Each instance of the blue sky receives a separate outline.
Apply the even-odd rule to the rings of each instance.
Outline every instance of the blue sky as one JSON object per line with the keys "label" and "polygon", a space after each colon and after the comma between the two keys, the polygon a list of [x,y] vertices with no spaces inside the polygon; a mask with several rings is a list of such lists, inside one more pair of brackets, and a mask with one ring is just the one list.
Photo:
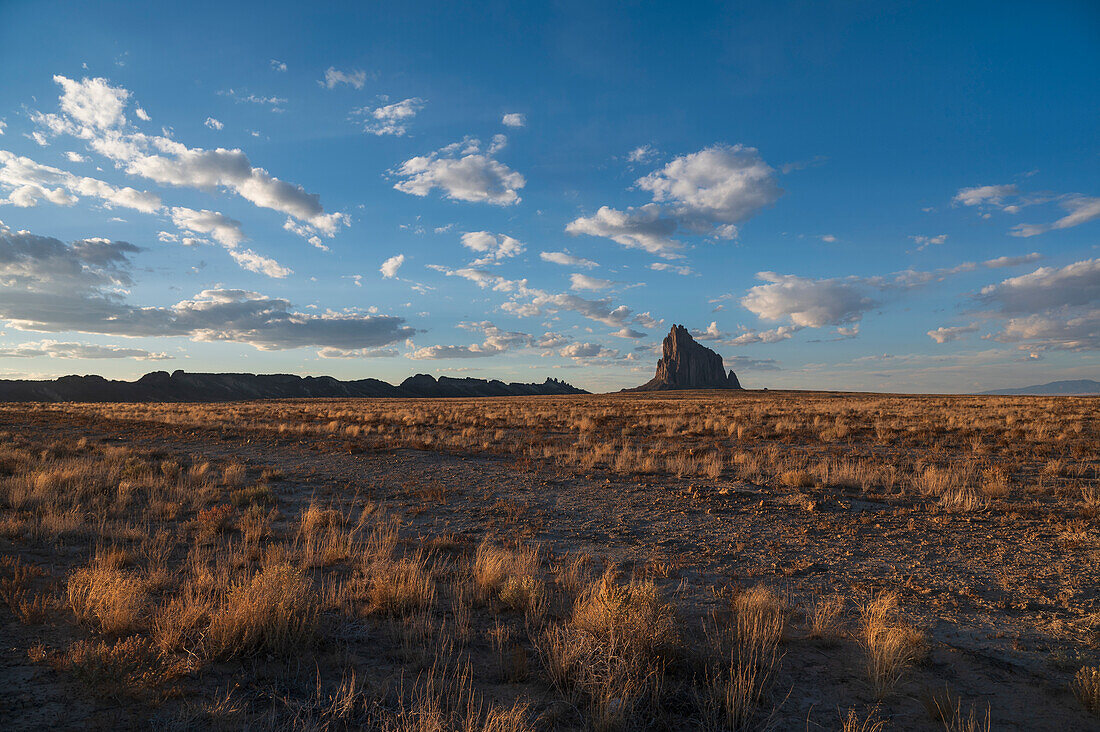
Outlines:
{"label": "blue sky", "polygon": [[153,370],[286,372],[399,380],[416,371],[528,381],[554,376],[597,391],[646,382],[671,324],[685,323],[750,386],[908,391],[965,391],[1100,375],[1100,9],[1093,3],[653,3],[453,4],[329,4],[322,11],[297,3],[80,4],[7,1],[0,9],[0,379],[92,372],[125,379]]}

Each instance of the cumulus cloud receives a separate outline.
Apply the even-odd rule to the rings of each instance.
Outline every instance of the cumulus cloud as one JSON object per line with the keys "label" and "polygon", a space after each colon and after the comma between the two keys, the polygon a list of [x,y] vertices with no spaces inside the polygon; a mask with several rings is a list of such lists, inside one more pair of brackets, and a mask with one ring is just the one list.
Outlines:
{"label": "cumulus cloud", "polygon": [[224,128],[224,124],[215,118],[211,117],[207,117],[204,123],[205,126],[211,129],[220,131]]}
{"label": "cumulus cloud", "polygon": [[84,126],[92,129],[103,130],[120,127],[126,123],[124,112],[130,94],[128,90],[111,86],[105,78],[85,79],[79,82],[60,75],[54,75],[53,80],[62,87],[63,93],[60,99],[61,110],[69,117]]}
{"label": "cumulus cloud", "polygon": [[647,204],[639,208],[631,208],[625,211],[603,206],[592,217],[579,217],[566,225],[566,232],[576,236],[582,234],[610,239],[624,247],[640,249],[664,258],[678,258],[682,256],[679,252],[683,247],[682,243],[671,238],[678,225],[677,219],[669,217],[657,204]]}
{"label": "cumulus cloud", "polygon": [[571,289],[579,291],[598,291],[606,289],[614,285],[614,282],[610,280],[592,277],[581,273],[574,273],[570,275]]}
{"label": "cumulus cloud", "polygon": [[71,342],[61,342],[50,340],[43,340],[35,342],[27,342],[12,346],[0,346],[0,358],[26,358],[43,357],[65,359],[116,359],[129,358],[146,361],[166,360],[174,358],[165,353],[155,353],[144,349],[130,348],[114,345],[102,345]]}
{"label": "cumulus cloud", "polygon": [[371,348],[349,349],[342,349],[327,347],[318,350],[317,355],[322,358],[329,359],[372,358],[387,358],[399,356],[399,352],[395,349],[391,348]]}
{"label": "cumulus cloud", "polygon": [[87,157],[73,151],[67,151],[65,154],[66,158],[71,162],[76,163],[81,163],[89,161]]}
{"label": "cumulus cloud", "polygon": [[760,272],[756,276],[769,284],[752,287],[740,301],[743,306],[760,317],[769,320],[789,319],[793,325],[813,328],[854,322],[860,319],[865,312],[877,306],[877,302],[864,293],[858,283],[839,279],[814,279],[768,272]]}
{"label": "cumulus cloud", "polygon": [[141,250],[129,243],[92,238],[67,244],[53,238],[1,229],[0,242],[0,318],[15,328],[45,332],[77,332],[132,336],[182,336],[201,341],[226,341],[247,343],[265,351],[310,346],[349,349],[381,347],[410,337],[416,332],[399,317],[328,312],[313,315],[293,310],[289,301],[243,290],[211,289],[167,307],[130,305],[118,291],[131,285],[131,255]]}
{"label": "cumulus cloud", "polygon": [[665,320],[654,318],[649,311],[635,315],[634,322],[635,322],[645,328],[650,329],[655,329],[660,327],[664,322]]}
{"label": "cumulus cloud", "polygon": [[[817,328],[829,326],[851,326],[859,322],[864,314],[880,305],[882,294],[899,293],[944,280],[955,275],[976,271],[982,268],[991,269],[1013,266],[1036,260],[1040,255],[1033,253],[1019,257],[1001,257],[980,262],[968,262],[952,267],[928,271],[904,270],[885,276],[831,278],[817,279],[767,272],[757,273],[757,278],[768,283],[752,287],[740,302],[747,309],[765,320],[787,320],[794,326],[801,328]],[[747,337],[744,342],[758,342]]]}
{"label": "cumulus cloud", "polygon": [[461,235],[461,243],[465,247],[483,256],[476,260],[470,265],[476,267],[495,263],[501,260],[517,256],[525,251],[524,245],[514,238],[506,235],[494,235],[486,231],[466,232]]}
{"label": "cumulus cloud", "polygon": [[982,289],[979,296],[981,301],[995,305],[1004,313],[1034,312],[1067,307],[1083,306],[1100,301],[1100,258],[1080,261],[1060,268],[1041,267],[1030,273],[1007,279],[998,284],[988,286]]}
{"label": "cumulus cloud", "polygon": [[691,267],[687,266],[674,265],[663,262],[657,262],[649,264],[649,269],[656,271],[668,271],[683,276],[695,274]]}
{"label": "cumulus cloud", "polygon": [[960,189],[953,199],[954,203],[972,207],[988,204],[998,206],[1002,204],[1006,198],[1017,195],[1019,191],[1017,186],[1013,184],[987,185]]}
{"label": "cumulus cloud", "polygon": [[521,200],[517,191],[527,185],[524,177],[493,158],[489,152],[482,152],[481,143],[477,140],[468,139],[460,143],[448,146],[427,156],[417,156],[406,161],[397,169],[396,174],[404,179],[393,186],[397,190],[421,197],[427,196],[432,189],[439,188],[447,198],[461,201],[490,203],[503,206],[516,204]]}
{"label": "cumulus cloud", "polygon": [[192,188],[208,192],[228,189],[259,207],[275,210],[293,217],[314,230],[332,237],[340,225],[349,224],[343,213],[325,213],[317,194],[311,194],[299,185],[280,180],[264,169],[253,166],[243,150],[190,148],[166,136],[147,136],[127,126],[124,112],[130,91],[110,86],[105,79],[84,79],[78,82],[59,76],[54,78],[62,87],[63,91],[60,101],[61,114],[37,114],[34,119],[55,134],[69,134],[87,141],[92,149],[111,160],[130,175],[142,177],[163,185]]}
{"label": "cumulus cloud", "polygon": [[795,333],[803,329],[803,326],[780,326],[774,329],[759,331],[749,330],[725,342],[730,346],[743,346],[761,343],[766,344],[775,343],[790,339]]}
{"label": "cumulus cloud", "polygon": [[323,87],[332,89],[341,84],[345,84],[353,87],[356,89],[362,89],[365,83],[367,75],[365,71],[361,70],[343,71],[330,66],[325,73],[325,78],[317,83]]}
{"label": "cumulus cloud", "polygon": [[[218,212],[177,207],[164,207],[158,195],[129,188],[117,188],[97,179],[76,175],[0,150],[0,189],[11,190],[7,203],[22,207],[36,206],[41,199],[59,205],[73,205],[83,197],[95,198],[108,208],[125,207],[145,213],[162,213],[170,216],[175,224],[183,231],[209,235],[229,250],[233,259],[245,269],[274,277],[285,277],[292,272],[271,259],[250,250],[240,250],[239,246],[246,238],[239,222]],[[198,243],[186,239],[184,243]]]}
{"label": "cumulus cloud", "polygon": [[364,117],[364,131],[377,136],[391,135],[396,136],[404,136],[407,132],[407,125],[425,105],[426,101],[420,98],[412,97],[395,103],[371,108],[366,106],[352,111],[353,115]]}
{"label": "cumulus cloud", "polygon": [[908,237],[913,241],[918,244],[917,251],[921,251],[931,245],[942,245],[947,239],[947,234],[941,234],[935,236],[915,235]]}
{"label": "cumulus cloud", "polygon": [[757,149],[740,145],[715,145],[697,152],[675,158],[663,167],[637,180],[635,186],[652,194],[652,203],[623,211],[605,206],[600,208],[594,216],[577,218],[567,226],[566,232],[608,238],[628,248],[639,248],[665,258],[674,258],[683,245],[671,236],[679,229],[720,239],[730,239],[737,236],[737,225],[776,201],[783,193],[776,183],[775,172],[760,156]]}
{"label": "cumulus cloud", "polygon": [[694,329],[690,331],[691,335],[697,340],[719,340],[727,337],[727,334],[720,329],[715,321],[712,321],[705,330]]}
{"label": "cumulus cloud", "polygon": [[483,343],[470,345],[438,345],[419,348],[407,354],[410,359],[420,360],[480,358],[497,355],[518,347],[529,347],[537,344],[530,334],[514,331],[504,331],[489,321],[459,323],[458,327],[466,330],[479,331],[484,335]]}
{"label": "cumulus cloud", "polygon": [[540,252],[540,260],[565,266],[580,267],[592,269],[599,266],[597,262],[587,259],[574,256],[566,252]]}
{"label": "cumulus cloud", "polygon": [[1100,217],[1100,197],[1072,196],[1060,201],[1060,206],[1070,213],[1049,224],[1019,224],[1012,228],[1011,235],[1021,237],[1030,237],[1050,231],[1068,228],[1092,221]]}
{"label": "cumulus cloud", "polygon": [[943,344],[961,339],[968,333],[978,332],[979,327],[976,323],[964,326],[937,327],[937,329],[928,331],[927,334],[932,340],[939,344]]}
{"label": "cumulus cloud", "polygon": [[621,358],[621,354],[615,350],[606,348],[599,343],[581,342],[571,344],[559,350],[559,355],[565,357],[580,361],[599,358],[602,359],[616,359]]}
{"label": "cumulus cloud", "polygon": [[69,206],[77,203],[82,196],[96,199],[109,208],[115,206],[133,209],[145,213],[155,213],[161,209],[161,200],[156,194],[127,187],[119,188],[98,179],[76,175],[60,169],[40,164],[28,158],[19,156],[4,150],[0,150],[0,189],[10,191],[6,202],[17,207],[34,207],[41,199],[59,205]]}
{"label": "cumulus cloud", "polygon": [[521,128],[526,126],[526,118],[524,114],[518,113],[505,113],[502,119],[502,124],[508,127],[515,128]]}
{"label": "cumulus cloud", "polygon": [[286,72],[288,67],[286,63],[275,59],[270,59],[270,65],[273,70],[279,72]]}
{"label": "cumulus cloud", "polygon": [[631,339],[638,339],[646,337],[646,334],[635,330],[629,327],[625,326],[624,327],[611,333],[612,336]]}
{"label": "cumulus cloud", "polygon": [[715,145],[695,153],[675,158],[664,167],[638,180],[639,187],[652,193],[654,202],[668,202],[676,216],[687,228],[705,232],[708,224],[735,224],[746,220],[776,201],[783,193],[776,183],[773,169],[763,161],[755,148],[738,145]]}
{"label": "cumulus cloud", "polygon": [[642,164],[651,162],[657,158],[659,154],[651,145],[647,144],[635,148],[628,153],[627,158],[628,162]]}
{"label": "cumulus cloud", "polygon": [[395,278],[398,271],[405,261],[404,253],[389,257],[384,261],[379,270],[385,279]]}

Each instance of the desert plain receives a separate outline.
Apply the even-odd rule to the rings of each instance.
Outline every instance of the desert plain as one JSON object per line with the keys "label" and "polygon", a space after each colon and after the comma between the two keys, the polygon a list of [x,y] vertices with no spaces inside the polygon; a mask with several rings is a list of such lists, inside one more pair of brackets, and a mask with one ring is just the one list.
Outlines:
{"label": "desert plain", "polygon": [[687,391],[634,394],[465,399],[323,399],[189,404],[0,404],[0,723],[5,728],[508,730],[750,729],[843,730],[1080,730],[1100,728],[1100,436],[1097,398],[922,396],[765,391]]}

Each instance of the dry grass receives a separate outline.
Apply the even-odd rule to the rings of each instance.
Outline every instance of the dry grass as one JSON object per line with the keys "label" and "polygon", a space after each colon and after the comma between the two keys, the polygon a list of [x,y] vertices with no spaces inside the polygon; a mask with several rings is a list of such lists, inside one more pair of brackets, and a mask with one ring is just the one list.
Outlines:
{"label": "dry grass", "polygon": [[1100,716],[1100,667],[1082,667],[1075,675],[1071,685],[1071,690],[1084,707],[1094,715]]}
{"label": "dry grass", "polygon": [[897,619],[897,594],[890,592],[883,592],[873,597],[861,606],[861,640],[867,655],[867,671],[876,695],[881,697],[890,692],[902,677],[908,667],[925,653],[925,638],[919,631],[899,623]]}
{"label": "dry grass", "polygon": [[308,580],[300,571],[284,562],[267,566],[250,578],[240,581],[231,588],[220,605],[211,612],[210,621],[205,637],[209,652],[217,658],[260,652],[283,656],[299,651],[314,640],[317,630],[319,607],[318,599]]}
{"label": "dry grass", "polygon": [[136,630],[140,627],[148,602],[148,595],[145,584],[139,576],[110,565],[104,560],[98,560],[90,566],[78,570],[71,575],[68,582],[68,599],[70,607],[80,621],[108,635],[119,636]]}
{"label": "dry grass", "polygon": [[[356,484],[355,492],[259,465],[253,453],[219,451],[230,458],[148,451],[87,440],[43,440],[7,433],[0,445],[0,607],[20,626],[27,657],[82,682],[80,689],[106,706],[141,698],[132,726],[146,726],[153,715],[183,727],[422,730],[635,729],[747,729],[774,726],[792,672],[796,699],[804,683],[789,656],[826,654],[829,679],[862,678],[845,622],[845,600],[803,556],[840,525],[870,531],[883,515],[890,531],[985,521],[997,514],[1022,516],[1063,537],[1067,555],[1091,556],[1100,504],[1100,431],[1090,402],[1000,399],[746,395],[512,400],[271,402],[218,405],[44,405],[36,419],[102,420],[114,430],[205,430],[351,453],[409,447],[445,452],[507,455],[506,469],[533,473],[550,464],[575,469],[599,492],[612,472],[630,483],[682,492],[687,522],[727,521],[761,497],[808,521],[783,525],[783,536],[743,549],[761,558],[719,573],[746,588],[690,597],[677,582],[698,570],[666,547],[618,545],[613,558],[639,574],[604,571],[613,554],[557,553],[552,524],[540,529],[529,504],[490,485],[411,481],[389,493]],[[872,688],[890,714],[903,702],[892,691],[910,675],[925,684],[938,668],[918,665],[927,641],[899,617],[897,594],[878,592],[861,604],[850,634],[862,647]],[[885,727],[877,712],[846,698],[813,716],[813,723],[871,732]],[[988,730],[990,718],[951,699],[936,720],[950,730]],[[1091,665],[1078,673],[1071,687],[1086,708],[1097,714],[1100,671]],[[442,526],[465,502],[483,502],[485,526]],[[846,513],[858,496],[890,512]],[[787,627],[793,607],[805,608],[805,625],[792,634]],[[1068,656],[1075,666],[1095,663],[1083,648]],[[890,582],[911,600],[925,588]],[[758,583],[780,579],[790,587],[781,594]],[[608,521],[617,520],[616,497],[607,495]],[[887,583],[851,589],[858,598]],[[10,560],[33,555],[38,565]]]}

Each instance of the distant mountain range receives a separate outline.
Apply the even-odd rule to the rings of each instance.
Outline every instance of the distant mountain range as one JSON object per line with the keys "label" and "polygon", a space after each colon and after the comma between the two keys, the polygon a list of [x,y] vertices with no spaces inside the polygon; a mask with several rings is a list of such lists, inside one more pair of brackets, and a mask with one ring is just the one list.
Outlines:
{"label": "distant mountain range", "polygon": [[1051,382],[1046,384],[1029,386],[1017,388],[995,390],[980,392],[981,395],[1100,395],[1100,382],[1089,379],[1082,379],[1078,380],[1067,380]]}
{"label": "distant mountain range", "polygon": [[589,393],[551,377],[542,383],[512,383],[474,378],[435,377],[425,374],[412,375],[397,386],[375,379],[343,381],[330,377],[304,377],[286,374],[210,373],[188,373],[178,370],[170,374],[164,371],[152,372],[133,382],[109,380],[97,375],[61,377],[53,380],[0,380],[0,401],[167,402],[237,401],[263,399],[382,397],[401,398],[432,397],[476,397],[581,394]]}

